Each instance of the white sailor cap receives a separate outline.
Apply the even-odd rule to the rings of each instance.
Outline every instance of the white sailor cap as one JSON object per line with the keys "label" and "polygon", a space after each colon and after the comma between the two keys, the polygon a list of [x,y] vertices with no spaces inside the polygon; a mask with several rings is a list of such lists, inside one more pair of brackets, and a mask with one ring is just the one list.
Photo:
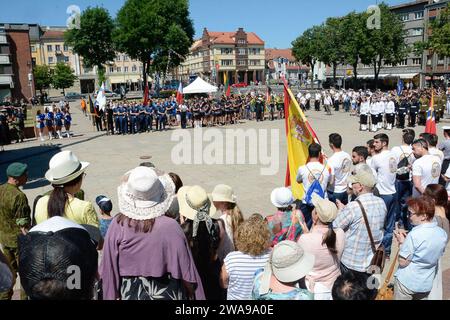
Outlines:
{"label": "white sailor cap", "polygon": [[445,126],[441,129],[444,131],[450,130],[450,126]]}

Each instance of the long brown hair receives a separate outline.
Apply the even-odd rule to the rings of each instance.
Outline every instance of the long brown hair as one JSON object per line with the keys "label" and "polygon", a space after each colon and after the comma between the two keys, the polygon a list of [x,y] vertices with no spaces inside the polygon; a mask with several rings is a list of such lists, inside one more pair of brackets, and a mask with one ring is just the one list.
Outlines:
{"label": "long brown hair", "polygon": [[336,243],[336,234],[333,228],[333,227],[332,223],[328,223],[330,224],[327,224],[328,228],[328,230],[323,239],[322,244],[326,244],[327,247],[331,254],[335,255],[337,254]]}
{"label": "long brown hair", "polygon": [[116,222],[122,226],[126,223],[129,228],[134,228],[135,232],[138,233],[142,232],[143,233],[150,233],[153,227],[155,220],[156,219],[150,219],[141,221],[139,220],[132,219],[128,217],[121,213],[119,213],[116,218]]}
{"label": "long brown hair", "polygon": [[71,187],[79,183],[83,177],[83,173],[75,179],[61,186],[57,185],[53,185],[53,189],[50,195],[48,202],[47,208],[48,214],[48,218],[56,216],[65,216],[65,208],[69,199],[67,194],[65,190],[66,187]]}
{"label": "long brown hair", "polygon": [[230,213],[229,215],[231,219],[231,229],[233,234],[233,238],[235,238],[236,233],[239,226],[244,220],[243,214],[242,213],[240,209],[236,203],[224,202],[225,210]]}

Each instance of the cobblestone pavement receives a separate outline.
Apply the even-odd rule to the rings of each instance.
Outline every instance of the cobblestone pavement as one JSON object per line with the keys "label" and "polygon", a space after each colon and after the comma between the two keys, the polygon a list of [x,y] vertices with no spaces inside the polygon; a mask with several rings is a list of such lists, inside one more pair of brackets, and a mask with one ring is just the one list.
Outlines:
{"label": "cobblestone pavement", "polygon": [[[223,183],[233,186],[238,199],[238,203],[246,217],[256,212],[266,215],[273,213],[274,209],[270,202],[270,194],[271,190],[284,184],[286,168],[286,149],[284,121],[280,120],[262,122],[257,124],[255,121],[228,126],[227,129],[255,129],[278,130],[279,138],[275,150],[279,160],[278,173],[270,176],[261,176],[260,169],[268,166],[257,164],[235,165],[174,165],[171,155],[172,149],[179,143],[170,139],[176,130],[121,136],[108,136],[104,133],[99,133],[94,130],[91,121],[83,116],[79,108],[79,102],[70,104],[74,119],[72,129],[76,136],[69,139],[54,140],[43,143],[33,140],[21,144],[6,146],[6,152],[0,153],[0,181],[5,181],[5,172],[7,165],[13,161],[22,161],[30,165],[30,180],[24,190],[31,204],[35,197],[50,189],[43,176],[48,167],[49,158],[61,150],[72,150],[80,159],[91,163],[82,187],[85,191],[87,200],[93,201],[98,194],[105,194],[113,200],[114,212],[117,207],[117,188],[121,175],[145,161],[151,161],[162,170],[179,174],[185,185],[199,184],[210,192],[216,184]],[[307,115],[327,154],[332,155],[328,143],[328,135],[333,132],[339,132],[343,137],[343,149],[348,152],[356,145],[365,145],[366,141],[373,137],[373,133],[358,131],[359,126],[357,118],[341,111],[330,116],[322,112],[308,111]],[[445,298],[450,300],[450,255],[447,250],[443,260]],[[401,129],[386,132],[391,140],[391,147],[401,143]],[[245,151],[245,146],[235,147],[235,151]],[[421,133],[424,127],[416,127],[416,133]],[[449,123],[439,123],[440,127]],[[144,160],[145,157],[151,157],[151,160]],[[223,133],[224,128],[217,128]],[[193,134],[193,130],[186,131]],[[204,146],[209,145],[205,141]]]}

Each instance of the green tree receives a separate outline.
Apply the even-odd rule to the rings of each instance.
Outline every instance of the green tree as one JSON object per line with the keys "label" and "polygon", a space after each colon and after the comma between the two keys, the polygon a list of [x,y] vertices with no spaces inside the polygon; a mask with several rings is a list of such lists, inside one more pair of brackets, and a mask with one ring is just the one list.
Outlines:
{"label": "green tree", "polygon": [[365,60],[364,53],[365,55],[368,40],[367,37],[367,29],[365,16],[361,14],[355,12],[351,12],[342,19],[342,38],[344,59],[344,63],[351,65],[353,70],[354,81],[356,85],[357,79],[357,70],[358,64],[361,60]]}
{"label": "green tree", "polygon": [[320,52],[321,48],[321,36],[322,28],[318,26],[313,27],[308,29],[300,36],[295,40],[292,43],[293,48],[292,49],[293,54],[296,59],[309,66],[311,70],[311,87],[313,87],[314,79],[314,65],[319,59]]}
{"label": "green tree", "polygon": [[63,90],[63,94],[65,95],[65,89],[73,86],[74,82],[77,78],[74,73],[70,66],[69,66],[62,62],[58,62],[56,66],[53,71],[52,80],[52,84],[54,88]]}
{"label": "green tree", "polygon": [[336,84],[336,74],[338,65],[342,63],[345,59],[345,57],[342,39],[343,37],[343,33],[342,18],[329,18],[324,25],[321,26],[321,39],[319,43],[321,49],[318,53],[319,60],[332,67],[333,71],[333,83]]}
{"label": "green tree", "polygon": [[96,66],[98,69],[99,84],[105,80],[105,69],[104,64],[109,61],[113,60],[116,54],[113,46],[112,35],[114,28],[114,23],[108,12],[105,8],[97,7],[89,7],[83,11],[80,17],[80,28],[69,29],[64,35],[66,43],[73,48],[73,51],[83,57],[83,64],[89,68]]}
{"label": "green tree", "polygon": [[[174,0],[170,1],[162,0],[127,0],[117,14],[116,27],[113,34],[113,38],[117,48],[122,52],[126,53],[132,58],[141,61],[143,65],[143,78],[145,83],[150,70],[165,73],[168,67],[171,68],[180,64],[183,59],[183,56],[187,55],[193,42],[194,30],[192,21],[189,15],[189,7],[188,0]],[[168,59],[170,52],[170,66]]]}
{"label": "green tree", "polygon": [[450,3],[448,3],[446,8],[440,12],[440,16],[431,22],[431,29],[432,33],[429,39],[429,49],[438,54],[445,56],[450,57]]}
{"label": "green tree", "polygon": [[[375,86],[377,87],[380,70],[384,64],[390,64],[395,66],[405,59],[410,51],[407,44],[405,43],[406,31],[402,22],[397,14],[393,13],[385,3],[383,3],[379,6],[381,15],[380,18],[380,29],[373,29],[365,28],[365,37],[367,40],[362,48],[362,52],[360,56],[361,62],[367,65],[372,65],[374,69]],[[369,18],[369,14],[363,13],[363,20],[367,21]]]}
{"label": "green tree", "polygon": [[35,84],[36,89],[40,91],[41,97],[43,94],[43,90],[45,90],[49,88],[51,84],[52,80],[51,73],[51,69],[46,65],[38,65],[34,67],[33,73]]}

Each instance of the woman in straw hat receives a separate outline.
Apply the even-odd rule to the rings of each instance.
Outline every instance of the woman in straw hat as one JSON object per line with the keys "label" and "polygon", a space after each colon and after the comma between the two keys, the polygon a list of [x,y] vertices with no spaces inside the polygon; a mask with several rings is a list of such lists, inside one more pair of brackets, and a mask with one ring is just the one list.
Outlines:
{"label": "woman in straw hat", "polygon": [[214,217],[219,217],[221,230],[221,234],[224,235],[219,248],[219,259],[223,262],[227,254],[235,250],[234,243],[234,236],[240,223],[244,221],[243,216],[236,202],[236,196],[235,196],[232,188],[228,185],[220,184],[215,187],[211,195],[214,205],[217,209],[217,213]]}
{"label": "woman in straw hat", "polygon": [[67,150],[59,153],[52,157],[49,163],[49,168],[44,177],[50,182],[53,187],[51,193],[40,198],[36,205],[36,212],[35,217],[37,225],[38,224],[54,216],[63,216],[79,224],[86,224],[98,227],[99,223],[98,217],[91,202],[81,200],[75,197],[75,194],[80,191],[84,175],[89,163],[80,161],[71,151]]}
{"label": "woman in straw hat", "polygon": [[201,300],[205,298],[202,283],[183,232],[178,223],[173,219],[164,215],[172,203],[175,187],[169,175],[165,174],[158,176],[154,169],[143,167],[137,167],[125,175],[121,184],[118,188],[118,195],[119,213],[111,223],[106,236],[103,255],[100,267],[100,271],[103,287],[103,297],[107,300],[181,300],[194,299]]}
{"label": "woman in straw hat", "polygon": [[308,286],[311,292],[313,292],[315,300],[332,300],[332,288],[335,281],[341,273],[340,270],[340,259],[342,255],[345,241],[345,233],[341,228],[334,229],[332,224],[337,216],[338,212],[336,205],[327,199],[323,199],[315,193],[312,198],[312,203],[315,208],[312,213],[313,228],[309,231],[305,222],[301,222],[303,230],[303,234],[298,241],[305,251],[315,256],[315,264],[313,269],[306,278],[308,281]]}
{"label": "woman in straw hat", "polygon": [[218,221],[211,218],[217,211],[204,189],[198,186],[184,186],[179,191],[177,195],[179,206],[181,226],[185,234],[192,252],[195,264],[202,280],[205,294],[207,300],[224,300],[226,292],[220,286],[219,280],[221,264],[217,254],[220,241],[220,229]]}
{"label": "woman in straw hat", "polygon": [[289,240],[285,240],[277,244],[274,248],[270,256],[269,261],[265,268],[258,271],[255,276],[255,280],[252,294],[253,300],[313,300],[313,294],[306,289],[305,277],[313,268],[315,259],[313,255],[308,253],[297,243]]}

